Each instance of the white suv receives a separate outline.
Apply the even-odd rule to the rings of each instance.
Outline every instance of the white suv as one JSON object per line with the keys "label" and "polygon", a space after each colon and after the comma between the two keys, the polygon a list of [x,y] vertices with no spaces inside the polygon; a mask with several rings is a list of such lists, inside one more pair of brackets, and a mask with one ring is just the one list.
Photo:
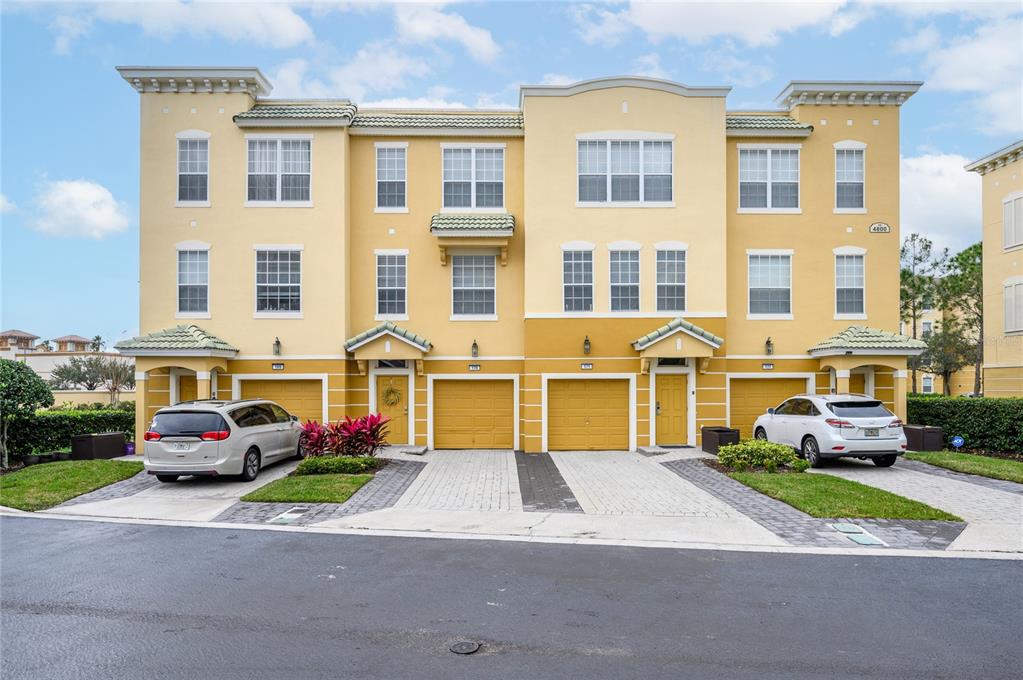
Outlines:
{"label": "white suv", "polygon": [[824,459],[846,457],[869,459],[878,467],[887,467],[894,464],[898,456],[905,452],[907,445],[902,422],[877,399],[855,394],[841,394],[825,395],[803,394],[791,398],[756,419],[754,426],[754,437],[794,447],[814,467],[820,467]]}
{"label": "white suv", "polygon": [[144,467],[161,482],[173,482],[183,475],[239,475],[243,481],[254,481],[262,467],[282,459],[301,456],[299,439],[302,429],[297,416],[292,416],[276,403],[265,400],[201,400],[180,403],[158,410],[145,436]]}

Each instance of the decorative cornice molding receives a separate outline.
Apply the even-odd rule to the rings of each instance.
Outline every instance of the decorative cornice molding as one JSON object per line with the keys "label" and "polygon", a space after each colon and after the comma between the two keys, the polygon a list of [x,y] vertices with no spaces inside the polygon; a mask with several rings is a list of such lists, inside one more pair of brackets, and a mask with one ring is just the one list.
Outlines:
{"label": "decorative cornice molding", "polygon": [[621,87],[630,87],[662,91],[688,97],[726,97],[732,88],[727,86],[703,86],[695,87],[668,80],[637,76],[618,76],[592,79],[565,85],[527,86],[520,87],[520,109],[525,96],[570,96],[591,91]]}
{"label": "decorative cornice molding", "polygon": [[965,170],[977,172],[982,175],[1004,166],[1010,163],[1023,159],[1023,138],[965,166]]}
{"label": "decorative cornice molding", "polygon": [[839,105],[882,106],[891,105],[900,106],[924,84],[920,81],[791,81],[774,100],[781,107],[789,111],[796,106],[809,104],[820,105]]}
{"label": "decorative cornice molding", "polygon": [[273,86],[257,67],[169,67],[121,66],[116,68],[121,77],[140,93],[247,93],[254,97],[269,96]]}

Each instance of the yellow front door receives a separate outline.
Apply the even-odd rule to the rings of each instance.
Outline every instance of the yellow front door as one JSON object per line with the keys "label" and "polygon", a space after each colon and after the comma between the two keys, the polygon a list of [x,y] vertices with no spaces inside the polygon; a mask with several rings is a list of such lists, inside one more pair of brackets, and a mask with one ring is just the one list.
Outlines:
{"label": "yellow front door", "polygon": [[389,418],[387,440],[389,444],[396,445],[409,444],[408,419],[408,377],[404,375],[377,375],[376,380],[376,404],[378,412]]}
{"label": "yellow front door", "polygon": [[683,445],[688,443],[687,392],[687,376],[683,374],[656,374],[656,385],[656,443],[660,445]]}
{"label": "yellow front door", "polygon": [[185,402],[197,400],[197,379],[195,374],[178,375],[178,389],[177,402]]}
{"label": "yellow front door", "polygon": [[548,381],[548,450],[626,450],[629,446],[629,382],[625,380],[591,379],[566,379]]}

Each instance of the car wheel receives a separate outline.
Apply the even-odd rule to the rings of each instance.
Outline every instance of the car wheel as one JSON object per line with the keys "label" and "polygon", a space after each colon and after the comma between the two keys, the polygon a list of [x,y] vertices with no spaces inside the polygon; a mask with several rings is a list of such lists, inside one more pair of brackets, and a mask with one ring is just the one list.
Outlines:
{"label": "car wheel", "polygon": [[886,456],[875,457],[871,459],[874,465],[878,467],[888,467],[893,466],[897,459],[897,455],[884,455]]}
{"label": "car wheel", "polygon": [[301,460],[305,458],[305,454],[301,443],[297,445],[295,454],[293,457],[294,460]]}
{"label": "car wheel", "polygon": [[806,437],[803,442],[802,447],[802,453],[804,458],[809,462],[811,467],[818,468],[822,466],[823,460],[820,455],[818,443],[814,437]]}
{"label": "car wheel", "polygon": [[762,440],[766,441],[768,438],[766,432],[763,428],[757,428],[754,435],[755,439]]}
{"label": "car wheel", "polygon": [[243,464],[243,469],[241,477],[242,481],[249,482],[256,479],[259,472],[260,462],[259,453],[255,448],[251,448],[246,452]]}
{"label": "car wheel", "polygon": [[172,483],[177,481],[180,475],[174,475],[160,474],[155,476],[159,482],[164,483]]}

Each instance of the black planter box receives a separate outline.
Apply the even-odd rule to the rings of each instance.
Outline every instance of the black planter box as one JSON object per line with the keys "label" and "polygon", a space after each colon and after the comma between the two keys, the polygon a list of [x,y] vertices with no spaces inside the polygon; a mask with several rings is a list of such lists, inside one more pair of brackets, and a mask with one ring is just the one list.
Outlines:
{"label": "black planter box", "polygon": [[702,450],[708,453],[716,455],[720,447],[726,445],[739,443],[740,439],[740,435],[739,430],[730,428],[716,426],[714,427],[705,426],[701,428],[702,442]]}
{"label": "black planter box", "polygon": [[903,427],[907,440],[907,449],[911,451],[941,451],[944,447],[944,441],[943,428],[936,426],[910,425],[906,425]]}
{"label": "black planter box", "polygon": [[107,432],[94,434],[78,435],[72,437],[72,460],[108,459],[123,456],[125,449],[125,436],[123,432]]}

